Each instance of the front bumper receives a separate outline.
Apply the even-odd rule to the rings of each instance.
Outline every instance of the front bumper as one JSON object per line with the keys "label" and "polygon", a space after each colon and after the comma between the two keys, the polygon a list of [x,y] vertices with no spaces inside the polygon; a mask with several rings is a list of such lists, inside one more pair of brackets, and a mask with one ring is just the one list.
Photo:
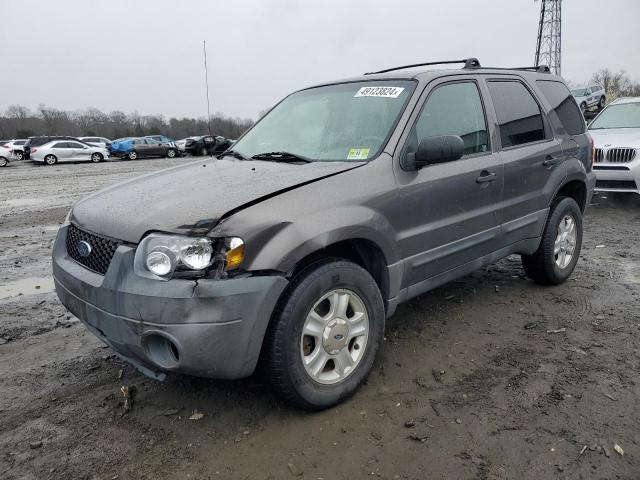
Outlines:
{"label": "front bumper", "polygon": [[214,378],[241,378],[249,375],[255,370],[266,330],[273,310],[288,281],[282,276],[256,276],[222,280],[200,279],[196,280],[174,279],[166,282],[139,277],[132,271],[135,248],[125,245],[119,246],[104,277],[89,270],[77,263],[67,254],[65,242],[68,227],[64,226],[59,231],[53,249],[53,272],[56,291],[62,303],[87,326],[89,330],[144,373],[157,377],[163,372],[170,371]]}
{"label": "front bumper", "polygon": [[625,163],[610,163],[602,162],[594,164],[593,168],[597,179],[595,190],[601,192],[623,192],[640,193],[640,154],[636,159],[631,162]]}

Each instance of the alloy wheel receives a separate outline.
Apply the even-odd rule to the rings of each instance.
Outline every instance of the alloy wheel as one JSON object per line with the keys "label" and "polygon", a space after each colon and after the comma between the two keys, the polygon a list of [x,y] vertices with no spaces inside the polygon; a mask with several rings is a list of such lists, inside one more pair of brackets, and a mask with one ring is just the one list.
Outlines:
{"label": "alloy wheel", "polygon": [[558,226],[556,239],[554,245],[554,255],[556,264],[560,269],[564,269],[571,263],[575,249],[577,238],[576,222],[572,215],[566,214],[562,219]]}

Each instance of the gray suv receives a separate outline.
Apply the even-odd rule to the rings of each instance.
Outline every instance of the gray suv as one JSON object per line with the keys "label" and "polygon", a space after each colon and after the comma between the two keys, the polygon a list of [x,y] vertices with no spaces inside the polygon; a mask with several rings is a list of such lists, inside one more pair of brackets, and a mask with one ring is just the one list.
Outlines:
{"label": "gray suv", "polygon": [[349,397],[365,380],[382,345],[386,320],[400,303],[511,254],[520,254],[525,272],[539,284],[553,285],[566,281],[578,261],[582,238],[582,215],[592,195],[595,179],[592,170],[593,147],[578,106],[563,81],[544,68],[516,69],[481,68],[477,59],[468,59],[460,69],[428,70],[419,65],[390,69],[300,90],[282,100],[218,159],[204,160],[151,174],[102,190],[76,203],[58,234],[53,253],[53,271],[57,293],[63,304],[105,343],[145,374],[161,380],[168,371],[226,379],[249,376],[259,366],[279,394],[290,403],[310,410],[329,407]]}

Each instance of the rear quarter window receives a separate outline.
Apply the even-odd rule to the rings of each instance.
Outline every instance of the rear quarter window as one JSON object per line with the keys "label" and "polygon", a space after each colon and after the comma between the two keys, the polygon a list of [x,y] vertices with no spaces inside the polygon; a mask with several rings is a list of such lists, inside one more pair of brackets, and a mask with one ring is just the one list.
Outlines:
{"label": "rear quarter window", "polygon": [[585,132],[585,122],[578,106],[574,98],[568,88],[561,82],[546,80],[538,80],[536,83],[542,93],[551,106],[553,111],[557,116],[562,125],[569,135],[578,135]]}

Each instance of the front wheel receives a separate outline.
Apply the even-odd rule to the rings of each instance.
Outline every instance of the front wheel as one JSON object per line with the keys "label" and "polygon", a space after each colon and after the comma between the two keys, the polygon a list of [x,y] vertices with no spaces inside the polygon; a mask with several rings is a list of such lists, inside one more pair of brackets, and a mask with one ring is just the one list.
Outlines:
{"label": "front wheel", "polygon": [[538,250],[533,255],[522,255],[522,263],[526,274],[537,283],[544,285],[556,285],[564,282],[572,273],[578,260],[581,248],[583,234],[582,225],[582,212],[574,199],[566,197],[559,197],[552,206]]}
{"label": "front wheel", "polygon": [[167,156],[168,158],[172,158],[176,157],[176,151],[173,149],[169,149],[167,152]]}
{"label": "front wheel", "polygon": [[14,152],[14,154],[17,160],[23,160],[24,158],[24,153],[20,151],[16,151],[18,152]]}
{"label": "front wheel", "polygon": [[275,390],[287,403],[309,410],[321,410],[341,402],[353,394],[365,380],[372,369],[376,355],[382,344],[384,329],[385,313],[382,296],[376,283],[368,272],[354,263],[335,259],[312,264],[295,277],[274,315],[265,343],[266,371]]}
{"label": "front wheel", "polygon": [[8,161],[7,158],[3,157],[0,157],[0,167],[5,167],[8,165]]}
{"label": "front wheel", "polygon": [[93,153],[91,156],[91,161],[95,163],[98,163],[102,161],[103,159],[103,158],[102,154],[98,153]]}
{"label": "front wheel", "polygon": [[127,158],[130,160],[136,160],[138,157],[138,155],[136,151],[132,151],[127,154]]}
{"label": "front wheel", "polygon": [[50,165],[55,165],[57,162],[57,158],[53,155],[48,155],[44,157],[44,160],[45,164]]}
{"label": "front wheel", "polygon": [[606,102],[606,100],[604,96],[603,95],[600,99],[598,106],[599,110],[603,110],[605,106]]}

